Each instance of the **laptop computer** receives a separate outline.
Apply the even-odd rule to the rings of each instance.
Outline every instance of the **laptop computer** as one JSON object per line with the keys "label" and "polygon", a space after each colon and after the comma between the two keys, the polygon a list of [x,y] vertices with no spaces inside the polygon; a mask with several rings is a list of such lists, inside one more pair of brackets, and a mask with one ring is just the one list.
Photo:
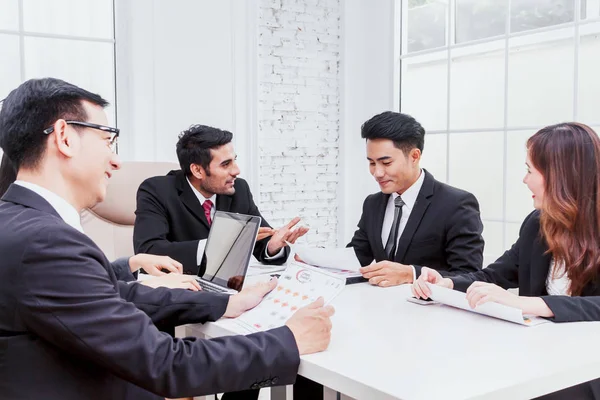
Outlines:
{"label": "laptop computer", "polygon": [[256,240],[261,221],[261,217],[218,211],[214,215],[204,252],[203,258],[199,268],[197,279],[203,290],[225,293],[236,293],[242,289]]}

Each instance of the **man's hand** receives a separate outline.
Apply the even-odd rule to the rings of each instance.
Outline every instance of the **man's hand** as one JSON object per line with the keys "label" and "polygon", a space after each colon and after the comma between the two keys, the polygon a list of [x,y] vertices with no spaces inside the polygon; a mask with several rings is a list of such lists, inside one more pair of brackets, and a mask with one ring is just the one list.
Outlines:
{"label": "man's hand", "polygon": [[431,295],[431,291],[427,284],[432,284],[437,285],[451,289],[453,289],[454,285],[452,281],[448,278],[444,278],[439,272],[433,269],[424,266],[421,270],[421,274],[418,278],[413,284],[411,288],[413,296],[417,298],[421,298],[426,299]]}
{"label": "man's hand", "polygon": [[314,302],[300,309],[285,323],[292,332],[296,341],[300,355],[309,354],[324,351],[329,345],[331,338],[331,331],[332,327],[331,318],[335,311],[332,306],[328,306],[324,307],[324,299],[321,297]]}
{"label": "man's hand", "polygon": [[406,283],[413,283],[413,267],[409,265],[405,265],[389,261],[382,261],[359,269],[364,278],[369,279],[370,284],[382,287],[394,286]]}
{"label": "man's hand", "polygon": [[202,289],[199,284],[194,277],[190,275],[176,274],[163,274],[163,275],[146,279],[139,283],[153,288],[164,287],[172,289],[186,289],[194,291],[198,291]]}
{"label": "man's hand", "polygon": [[183,273],[182,264],[167,256],[159,256],[147,254],[138,254],[129,258],[129,264],[131,271],[134,272],[141,268],[145,270],[149,275],[158,276],[165,275],[165,272],[162,271],[163,269],[174,273]]}
{"label": "man's hand", "polygon": [[295,243],[297,239],[303,236],[308,232],[309,228],[305,227],[300,227],[293,229],[296,224],[302,220],[298,217],[296,217],[283,227],[279,229],[274,231],[273,235],[268,243],[267,250],[269,256],[273,256],[277,254],[282,248],[286,246],[286,242]]}
{"label": "man's hand", "polygon": [[233,318],[237,317],[246,311],[256,307],[261,302],[265,295],[272,291],[277,285],[278,280],[274,278],[269,281],[259,283],[245,288],[240,292],[230,297],[224,317]]}
{"label": "man's hand", "polygon": [[277,231],[269,227],[260,227],[257,234],[257,241],[263,240],[264,239],[272,235]]}

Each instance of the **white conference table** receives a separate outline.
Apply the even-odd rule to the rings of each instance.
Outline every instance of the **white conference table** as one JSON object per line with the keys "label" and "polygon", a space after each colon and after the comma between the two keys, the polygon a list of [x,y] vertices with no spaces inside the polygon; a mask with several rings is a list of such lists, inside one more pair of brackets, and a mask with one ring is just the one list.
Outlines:
{"label": "white conference table", "polygon": [[[328,394],[338,392],[356,399],[411,399],[528,399],[600,377],[600,357],[597,344],[600,333],[600,322],[568,323],[559,324],[549,323],[533,327],[523,326],[441,305],[418,305],[405,301],[410,295],[410,285],[387,288],[381,288],[362,283],[348,286],[331,304],[337,309],[334,318],[331,344],[327,351],[301,357],[299,374],[324,385]],[[230,320],[221,320],[213,323],[186,326],[188,336],[218,337],[237,334]],[[292,391],[288,390],[273,390],[273,398],[280,398]]]}

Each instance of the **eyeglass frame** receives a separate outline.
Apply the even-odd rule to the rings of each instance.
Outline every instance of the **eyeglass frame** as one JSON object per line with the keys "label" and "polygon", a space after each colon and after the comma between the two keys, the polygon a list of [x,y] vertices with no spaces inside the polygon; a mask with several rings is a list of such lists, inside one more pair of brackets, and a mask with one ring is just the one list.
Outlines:
{"label": "eyeglass frame", "polygon": [[[110,139],[110,147],[114,146],[113,151],[116,153],[118,149],[118,143],[117,139],[120,133],[120,129],[98,124],[88,122],[72,120],[66,120],[65,122],[70,125],[74,125],[86,127],[103,131],[104,132],[109,132],[115,135]],[[43,132],[46,136],[54,132],[54,126],[44,129]]]}

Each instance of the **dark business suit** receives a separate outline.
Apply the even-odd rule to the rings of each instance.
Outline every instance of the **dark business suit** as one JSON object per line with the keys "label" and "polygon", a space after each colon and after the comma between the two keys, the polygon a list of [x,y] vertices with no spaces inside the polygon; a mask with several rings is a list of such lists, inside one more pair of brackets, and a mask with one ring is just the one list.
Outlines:
{"label": "dark business suit", "polygon": [[197,395],[257,388],[277,384],[289,384],[294,381],[299,363],[297,347],[292,333],[287,326],[260,334],[230,337],[213,340],[175,339],[159,331],[157,327],[212,321],[222,316],[227,307],[228,297],[224,295],[175,289],[153,289],[134,283],[118,282],[110,264],[100,249],[85,235],[65,223],[50,204],[35,193],[18,185],[12,185],[0,203],[0,339],[0,398],[13,399],[154,399]]}
{"label": "dark business suit", "polygon": [[[134,232],[134,252],[169,256],[183,264],[184,273],[198,274],[197,251],[199,240],[207,239],[210,228],[201,205],[181,169],[166,175],[147,179],[140,185],[137,195],[137,205]],[[262,217],[253,200],[248,184],[241,178],[235,180],[235,195],[217,195],[216,210],[258,216]],[[289,256],[289,248],[285,247],[285,256],[270,260],[265,259],[265,251],[270,237],[256,242],[254,254],[259,261],[272,264],[283,264]],[[268,227],[268,223],[262,218],[261,226]]]}
{"label": "dark business suit", "polygon": [[[547,295],[546,284],[552,258],[551,254],[547,253],[548,247],[541,235],[540,230],[539,211],[534,211],[526,218],[521,227],[519,237],[516,243],[491,265],[481,271],[450,277],[454,283],[454,288],[461,291],[466,291],[473,282],[478,281],[493,283],[505,289],[518,288],[521,296],[541,297],[555,315],[551,320],[558,322],[593,321],[600,321],[600,282],[591,283],[586,286],[581,296],[574,297],[558,295]],[[596,380],[543,397],[554,399],[600,399],[600,380]],[[563,343],[556,343],[557,346],[568,346],[568,339]]]}
{"label": "dark business suit", "polygon": [[[392,261],[408,265],[414,265],[417,278],[420,274],[422,266],[433,268],[446,275],[480,270],[482,266],[484,241],[481,235],[483,229],[477,200],[472,194],[437,181],[424,169],[424,180],[404,230],[399,240],[397,250]],[[358,224],[358,229],[347,247],[353,247],[362,266],[368,265],[374,260],[378,262],[388,259],[381,237],[385,213],[390,195],[381,192],[368,196],[364,202],[362,215]]]}

